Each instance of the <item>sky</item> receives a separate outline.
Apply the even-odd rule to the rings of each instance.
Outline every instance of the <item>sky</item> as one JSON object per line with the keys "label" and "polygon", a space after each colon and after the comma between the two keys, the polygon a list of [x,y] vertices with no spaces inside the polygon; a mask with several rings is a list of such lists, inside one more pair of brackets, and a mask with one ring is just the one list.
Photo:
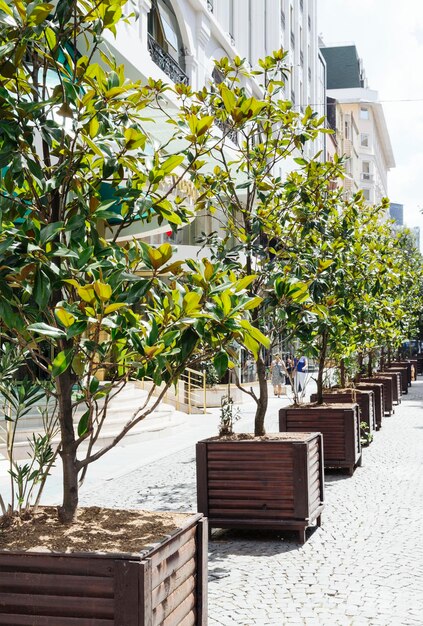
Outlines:
{"label": "sky", "polygon": [[318,10],[318,30],[325,44],[354,43],[363,62],[369,88],[377,91],[382,104],[389,133],[396,165],[388,174],[388,195],[390,200],[404,205],[404,221],[407,226],[420,226],[423,239],[423,203],[423,0],[368,0],[317,0]]}

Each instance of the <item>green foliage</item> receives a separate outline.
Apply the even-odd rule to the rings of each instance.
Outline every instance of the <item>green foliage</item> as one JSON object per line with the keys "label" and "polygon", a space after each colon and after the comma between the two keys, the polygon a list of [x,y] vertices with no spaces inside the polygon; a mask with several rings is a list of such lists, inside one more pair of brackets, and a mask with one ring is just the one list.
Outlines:
{"label": "green foliage", "polygon": [[220,420],[219,429],[219,436],[223,437],[226,436],[230,436],[234,434],[233,428],[236,421],[241,417],[239,408],[234,408],[233,403],[233,399],[229,396],[223,396],[221,400]]}
{"label": "green foliage", "polygon": [[[248,318],[258,303],[248,294],[247,283],[243,284],[219,261],[175,261],[170,244],[154,246],[138,241],[118,245],[117,240],[133,222],[167,224],[173,229],[188,222],[194,217],[180,185],[192,171],[200,172],[212,138],[213,115],[197,111],[185,124],[174,126],[174,116],[169,115],[169,137],[161,147],[154,144],[145,130],[156,110],[163,113],[163,99],[171,87],[150,79],[146,85],[128,79],[106,46],[104,34],[115,34],[123,17],[124,0],[97,3],[92,0],[64,0],[56,4],[15,0],[7,4],[0,1],[0,110],[0,330],[6,341],[28,356],[52,387],[52,394],[59,406],[65,491],[61,519],[71,520],[77,504],[76,475],[83,479],[87,466],[107,451],[155,407],[166,390],[188,366],[216,356],[215,365],[222,375],[233,355],[231,344],[251,334],[255,350],[267,339],[250,328]],[[136,413],[112,443],[93,451],[105,421],[109,399],[131,379],[151,378],[156,386],[165,383],[159,399]],[[20,486],[32,473],[23,468],[13,476]],[[176,85],[173,94],[185,101],[190,89]],[[45,459],[44,442],[35,442],[33,454]],[[98,387],[105,371],[109,377],[106,386]],[[83,440],[88,443],[80,459],[77,455]],[[73,419],[77,410],[81,416],[76,427]]]}

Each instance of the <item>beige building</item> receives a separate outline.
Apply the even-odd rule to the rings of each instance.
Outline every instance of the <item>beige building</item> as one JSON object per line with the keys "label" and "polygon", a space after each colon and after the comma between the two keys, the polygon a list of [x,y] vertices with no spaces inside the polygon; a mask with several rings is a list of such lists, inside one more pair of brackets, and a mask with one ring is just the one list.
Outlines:
{"label": "beige building", "polygon": [[346,191],[350,194],[362,189],[366,200],[370,203],[377,203],[388,194],[387,178],[389,170],[396,166],[382,105],[378,101],[378,92],[368,88],[362,65],[354,45],[346,46],[320,47],[327,66],[327,96],[328,118],[332,127],[336,129],[335,140],[337,153],[346,157],[345,165],[347,176],[343,184]]}

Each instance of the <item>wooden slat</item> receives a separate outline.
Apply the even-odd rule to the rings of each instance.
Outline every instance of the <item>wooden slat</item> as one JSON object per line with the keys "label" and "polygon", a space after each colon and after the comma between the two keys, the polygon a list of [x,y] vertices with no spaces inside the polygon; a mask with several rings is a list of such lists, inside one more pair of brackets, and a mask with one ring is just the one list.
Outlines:
{"label": "wooden slat", "polygon": [[157,605],[153,610],[153,624],[162,624],[173,613],[189,598],[189,610],[195,609],[195,595],[196,583],[195,576],[191,576],[165,598],[165,600]]}
{"label": "wooden slat", "polygon": [[65,596],[41,595],[36,595],[32,589],[25,593],[3,593],[1,599],[1,604],[10,612],[21,613],[33,615],[48,615],[58,617],[72,617],[79,616],[83,618],[103,618],[110,619],[114,617],[114,604],[113,600],[105,598],[100,599]]}
{"label": "wooden slat", "polygon": [[152,568],[152,589],[154,589],[160,584],[176,572],[179,568],[184,566],[190,559],[195,558],[196,552],[196,539],[194,538],[181,546],[176,552]]}
{"label": "wooden slat", "polygon": [[176,589],[186,580],[194,575],[196,570],[196,559],[193,557],[186,563],[180,567],[177,571],[173,573],[157,586],[153,588],[152,597],[152,605],[153,609],[159,604],[164,601],[166,597],[172,593]]}
{"label": "wooden slat", "polygon": [[195,599],[192,593],[162,622],[153,622],[154,626],[179,626],[181,621],[195,608]]}
{"label": "wooden slat", "polygon": [[205,625],[205,622],[201,622],[196,623],[196,612],[195,610],[191,610],[180,622],[179,626],[199,626],[200,623],[201,625],[204,623]]}
{"label": "wooden slat", "polygon": [[0,572],[0,591],[17,593],[22,590],[36,589],[37,594],[64,595],[87,597],[106,598],[112,598],[114,593],[113,588],[113,579],[102,577],[67,575],[62,573],[59,577],[55,574],[39,574],[24,572]]}
{"label": "wooden slat", "polygon": [[48,555],[37,555],[26,553],[19,554],[2,552],[0,555],[0,571],[4,572],[11,571],[17,571],[38,573],[59,574],[72,574],[84,576],[114,577],[114,561],[112,557],[108,558],[96,558],[96,555],[85,557],[74,557],[71,555],[62,556]]}
{"label": "wooden slat", "polygon": [[114,619],[79,618],[61,617],[59,623],[57,617],[45,616],[21,615],[8,613],[0,613],[0,625],[5,626],[115,626],[115,622]]}
{"label": "wooden slat", "polygon": [[163,545],[162,545],[160,550],[148,555],[151,560],[152,566],[155,567],[161,564],[175,553],[184,545],[195,538],[196,531],[196,527],[193,527],[173,537]]}

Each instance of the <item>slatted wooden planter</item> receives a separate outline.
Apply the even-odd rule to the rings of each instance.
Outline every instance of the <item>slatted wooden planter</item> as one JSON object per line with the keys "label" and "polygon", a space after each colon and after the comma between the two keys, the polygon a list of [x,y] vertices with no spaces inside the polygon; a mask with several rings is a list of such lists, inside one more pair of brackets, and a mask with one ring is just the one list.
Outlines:
{"label": "slatted wooden planter", "polygon": [[394,372],[400,374],[400,378],[401,394],[408,394],[408,368],[400,366],[392,366],[385,368],[385,372]]}
{"label": "slatted wooden planter", "polygon": [[407,386],[411,386],[412,381],[411,368],[412,364],[411,361],[392,361],[390,365],[392,366],[390,367],[398,367],[396,366],[402,367],[406,367],[407,369]]}
{"label": "slatted wooden planter", "polygon": [[392,382],[392,387],[393,401],[396,405],[400,404],[401,400],[402,391],[401,390],[401,375],[399,372],[387,371],[380,371],[373,374],[376,376],[381,376],[390,378]]}
{"label": "slatted wooden planter", "polygon": [[384,415],[390,415],[394,412],[393,403],[393,383],[391,377],[384,377],[380,375],[375,375],[370,378],[360,378],[360,382],[367,382],[371,383],[373,382],[382,383],[384,388],[384,392],[383,396],[384,400]]}
{"label": "slatted wooden planter", "polygon": [[376,430],[379,430],[382,426],[382,422],[384,414],[384,387],[382,383],[373,383],[361,382],[356,384],[356,388],[360,390],[369,390],[373,392],[374,396],[375,417],[376,425]]}
{"label": "slatted wooden planter", "polygon": [[306,540],[306,528],[314,524],[320,526],[324,495],[322,439],[319,433],[280,433],[264,438],[238,439],[234,440],[215,438],[198,442],[196,450],[197,476],[197,495],[198,509],[207,516],[210,528],[244,528],[297,531],[301,544]]}
{"label": "slatted wooden planter", "polygon": [[207,521],[200,513],[189,517],[184,525],[152,548],[137,554],[99,554],[95,553],[73,554],[22,552],[0,552],[0,624],[12,626],[207,626]]}
{"label": "slatted wooden planter", "polygon": [[361,463],[360,418],[358,404],[326,404],[324,405],[306,405],[292,406],[280,409],[279,414],[279,427],[281,432],[302,432],[319,431],[323,434],[324,457],[324,468],[347,468],[351,476],[354,472],[355,467]]}
{"label": "slatted wooden planter", "polygon": [[[360,422],[365,422],[366,424],[368,433],[371,434],[376,430],[375,399],[374,392],[371,390],[360,390],[353,388],[340,389],[336,388],[324,390],[323,399],[326,404],[339,403],[343,404],[348,403],[357,403],[360,408]],[[309,397],[311,402],[317,402],[317,394],[313,394]]]}

